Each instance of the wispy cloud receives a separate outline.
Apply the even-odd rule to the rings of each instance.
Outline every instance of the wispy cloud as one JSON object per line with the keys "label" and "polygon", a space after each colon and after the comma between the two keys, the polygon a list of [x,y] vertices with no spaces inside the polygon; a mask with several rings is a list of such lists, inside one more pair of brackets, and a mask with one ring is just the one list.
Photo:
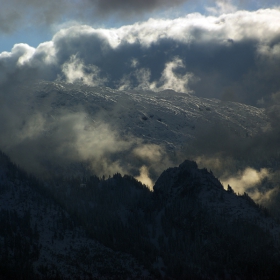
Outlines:
{"label": "wispy cloud", "polygon": [[82,61],[77,58],[76,55],[72,55],[69,60],[62,65],[62,74],[63,72],[65,78],[61,77],[61,79],[65,80],[67,82],[71,83],[80,82],[80,83],[92,86],[97,86],[104,85],[106,82],[106,78],[101,78],[99,74],[100,72],[99,68],[97,66],[93,65],[87,65],[85,66]]}
{"label": "wispy cloud", "polygon": [[229,0],[216,0],[214,6],[210,6],[206,7],[206,9],[210,14],[214,15],[218,15],[230,13],[236,12],[238,10],[237,6],[234,5],[233,1]]}
{"label": "wispy cloud", "polygon": [[264,168],[259,171],[249,167],[242,171],[239,170],[237,174],[234,176],[232,175],[231,177],[221,178],[221,180],[225,187],[229,184],[237,193],[242,194],[245,192],[249,193],[253,195],[253,199],[258,194],[255,193],[257,185],[259,185],[262,181],[264,179],[269,177],[269,170],[265,168]]}
{"label": "wispy cloud", "polygon": [[146,166],[142,166],[139,171],[140,173],[140,175],[135,177],[137,180],[141,182],[147,186],[148,186],[151,191],[153,190],[153,187],[154,183],[149,176],[149,172],[147,167]]}

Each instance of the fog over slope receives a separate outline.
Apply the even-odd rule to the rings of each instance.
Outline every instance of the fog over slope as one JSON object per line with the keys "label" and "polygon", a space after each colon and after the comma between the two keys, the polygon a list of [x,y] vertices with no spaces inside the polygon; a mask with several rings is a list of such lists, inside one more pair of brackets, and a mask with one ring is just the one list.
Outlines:
{"label": "fog over slope", "polygon": [[[1,143],[2,150],[11,156],[14,161],[38,176],[48,177],[54,175],[79,173],[83,168],[99,176],[111,176],[116,173],[131,174],[150,187],[163,170],[188,158],[196,160],[200,165],[213,170],[226,185],[230,183],[239,193],[248,192],[259,202],[265,197],[265,203],[270,197],[263,196],[256,188],[264,179],[274,182],[272,188],[264,189],[264,194],[275,192],[278,156],[270,146],[266,151],[262,141],[273,134],[273,125],[266,110],[239,103],[212,99],[200,98],[190,94],[167,90],[159,92],[136,90],[119,91],[108,88],[60,82],[48,82],[40,81],[29,85],[16,87],[10,92],[9,111],[3,106],[2,115],[3,120]],[[21,102],[14,102],[16,95]]]}

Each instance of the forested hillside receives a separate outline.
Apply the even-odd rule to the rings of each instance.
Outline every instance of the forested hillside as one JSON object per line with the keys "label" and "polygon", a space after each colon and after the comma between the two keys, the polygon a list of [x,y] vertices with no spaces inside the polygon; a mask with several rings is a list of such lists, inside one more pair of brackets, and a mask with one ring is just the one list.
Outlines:
{"label": "forested hillside", "polygon": [[103,277],[107,279],[154,279],[167,277],[173,279],[223,279],[230,276],[242,279],[276,279],[280,272],[280,263],[279,247],[280,227],[269,215],[266,210],[254,203],[247,194],[237,196],[229,186],[227,192],[213,174],[205,169],[198,169],[195,162],[186,161],[178,167],[167,169],[158,179],[152,191],[130,176],[117,174],[107,179],[94,176],[73,176],[57,178],[43,182],[29,175],[10,162],[7,156],[1,153],[0,210],[1,226],[0,230],[1,274],[4,279],[91,279]]}

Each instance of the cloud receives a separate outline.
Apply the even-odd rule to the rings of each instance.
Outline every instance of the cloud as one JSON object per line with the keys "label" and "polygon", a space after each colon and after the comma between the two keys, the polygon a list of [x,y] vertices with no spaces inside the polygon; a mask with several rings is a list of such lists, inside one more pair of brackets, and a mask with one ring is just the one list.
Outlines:
{"label": "cloud", "polygon": [[157,163],[161,161],[163,156],[164,151],[160,146],[153,144],[148,144],[150,145],[140,146],[136,147],[133,151],[134,154],[138,157],[146,161],[151,162],[155,162]]}
{"label": "cloud", "polygon": [[152,181],[152,182],[156,180],[163,170],[169,167],[173,164],[174,166],[174,162],[171,158],[170,155],[166,150],[164,146],[153,144],[146,143],[144,144],[140,142],[137,146],[133,148],[132,153],[133,161],[136,165],[141,167],[141,169],[144,165],[147,170],[140,170],[140,176],[142,171],[146,177],[148,176]]}
{"label": "cloud", "polygon": [[279,202],[280,200],[279,177],[279,170],[275,171],[269,170],[266,168],[262,168],[259,170],[249,167],[248,167],[243,170],[239,170],[237,173],[233,173],[228,176],[230,177],[223,177],[220,179],[225,188],[225,190],[229,184],[235,192],[242,195],[246,192],[255,202],[267,208],[271,214],[279,218],[280,216]]}
{"label": "cloud", "polygon": [[197,80],[192,73],[186,73],[182,75],[178,74],[175,73],[175,70],[179,68],[184,69],[185,65],[183,64],[182,60],[177,57],[176,57],[171,61],[166,63],[161,77],[159,81],[160,86],[158,88],[155,82],[150,87],[150,89],[155,90],[161,91],[162,90],[171,89],[178,92],[183,92],[187,93],[191,92],[188,86],[189,82],[193,82]]}
{"label": "cloud", "polygon": [[269,173],[268,169],[264,168],[259,171],[249,167],[248,166],[245,170],[241,171],[240,171],[234,176],[226,178],[222,178],[221,181],[224,185],[225,186],[229,185],[234,189],[236,193],[242,194],[245,192],[249,193],[253,190],[252,194],[253,198],[257,198],[255,196],[260,194],[256,192],[256,186],[262,182],[262,180],[269,177]]}
{"label": "cloud", "polygon": [[[259,1],[256,3],[251,3],[251,1],[237,1],[234,5],[232,0],[225,0],[207,1],[206,4],[190,0],[104,0],[51,0],[47,1],[39,0],[12,0],[1,3],[0,18],[0,32],[8,34],[20,30],[26,30],[31,29],[35,26],[40,28],[54,28],[70,22],[78,22],[84,24],[104,25],[104,21],[115,22],[126,22],[137,21],[154,16],[175,14],[181,14],[187,10],[184,6],[189,3],[188,8],[192,10],[196,7],[201,10],[205,10],[209,13],[216,16],[223,14],[232,13],[237,10],[236,6],[243,9],[247,7],[248,9],[256,8],[277,6],[277,1]],[[178,7],[182,7],[182,11],[178,11]]]}
{"label": "cloud", "polygon": [[215,6],[207,7],[206,8],[207,11],[211,14],[215,15],[219,15],[223,14],[232,13],[236,11],[237,11],[237,7],[231,2],[233,1],[227,0],[216,0],[215,2]]}
{"label": "cloud", "polygon": [[[157,91],[161,91],[169,89],[179,92],[186,93],[190,93],[192,92],[189,87],[189,84],[192,83],[197,82],[199,79],[195,77],[192,73],[186,73],[184,74],[176,73],[176,70],[181,69],[185,69],[185,65],[183,64],[182,60],[177,57],[170,61],[166,63],[164,68],[158,81],[151,82],[151,73],[150,69],[146,68],[141,68],[131,72],[128,76],[126,73],[120,81],[119,90],[135,89],[148,90]],[[135,78],[138,84],[136,88],[135,88],[131,82],[131,78]],[[136,66],[132,66],[133,68]]]}
{"label": "cloud", "polygon": [[161,90],[169,88],[183,92],[194,92],[197,96],[221,98],[225,100],[232,100],[254,105],[261,105],[260,101],[278,91],[280,87],[278,76],[280,61],[279,49],[280,11],[276,9],[267,9],[253,12],[243,11],[238,11],[218,16],[204,16],[200,14],[192,14],[171,20],[155,19],[111,29],[95,29],[86,25],[79,25],[63,29],[56,33],[51,41],[43,43],[36,48],[23,44],[15,45],[11,52],[4,52],[0,54],[1,83],[13,81],[19,81],[34,79],[42,79],[54,81],[58,78],[73,82],[78,81],[90,84],[107,86],[122,89],[144,89]]}
{"label": "cloud", "polygon": [[99,73],[100,71],[98,67],[93,65],[89,65],[85,66],[75,55],[72,55],[69,61],[64,63],[62,66],[62,73],[63,73],[65,77],[65,81],[71,83],[79,82],[90,86],[98,86],[103,85],[106,81],[105,77],[104,79],[100,78]]}
{"label": "cloud", "polygon": [[[155,168],[155,162],[151,158],[147,156],[150,151],[152,157],[158,152],[161,159],[164,151],[161,147],[154,145],[150,146],[142,143],[142,140],[131,136],[120,136],[117,128],[113,128],[98,115],[94,116],[89,116],[83,108],[78,105],[74,105],[70,108],[66,108],[52,105],[52,92],[44,91],[41,104],[39,104],[38,96],[30,95],[24,103],[15,101],[9,104],[1,102],[0,109],[0,115],[1,123],[0,127],[1,135],[0,144],[1,150],[8,154],[12,160],[29,172],[41,177],[47,177],[53,174],[62,174],[77,173],[81,172],[81,163],[92,171],[91,172],[99,176],[103,175],[108,176],[116,173],[136,175],[143,164],[158,176],[161,170]],[[18,93],[11,93],[13,98],[17,98]],[[142,176],[149,174],[144,172]],[[20,90],[20,94],[24,93]],[[148,184],[147,180],[144,184]],[[33,107],[37,104],[36,108]]]}
{"label": "cloud", "polygon": [[[67,93],[63,83],[43,84],[34,83],[26,86],[18,84],[5,88],[5,92],[0,91],[0,130],[1,134],[0,143],[1,150],[9,155],[13,161],[29,172],[44,178],[57,174],[69,175],[78,173],[87,168],[89,172],[101,176],[108,176],[116,173],[127,174],[138,176],[140,168],[145,165],[149,171],[142,170],[142,180],[145,176],[155,179],[170,163],[163,147],[154,144],[152,145],[143,142],[143,140],[130,135],[123,135],[116,126],[112,127],[106,120],[112,116],[111,111],[92,114],[88,114],[86,109],[82,107],[71,91]],[[145,184],[151,185],[146,179]],[[113,110],[119,109],[113,106]]]}
{"label": "cloud", "polygon": [[0,20],[0,31],[5,33],[9,33],[13,32],[21,27],[29,27],[33,25],[45,25],[53,23],[61,18],[66,13],[70,12],[75,1],[59,0],[58,1],[54,0],[45,1],[41,0],[12,0],[1,3]]}
{"label": "cloud", "polygon": [[145,12],[152,11],[162,8],[167,7],[173,7],[181,4],[188,1],[186,0],[172,0],[174,1],[166,0],[132,0],[134,1],[126,0],[109,0],[105,1],[99,0],[89,0],[89,1],[99,13],[106,14],[112,14],[118,13],[124,16],[133,15]]}
{"label": "cloud", "polygon": [[229,184],[235,192],[241,195],[245,192],[257,203],[267,208],[270,212],[270,213],[279,218],[280,214],[279,203],[280,199],[279,178],[279,170],[275,171],[269,170],[265,168],[260,169],[259,171],[250,167],[246,167],[243,171],[239,170],[236,174],[231,174],[230,177],[224,177],[220,179],[226,189]]}
{"label": "cloud", "polygon": [[143,14],[148,13],[166,8],[171,8],[182,4],[188,0],[141,0],[108,0],[104,1],[100,0],[51,0],[47,1],[39,0],[12,0],[1,3],[0,18],[0,32],[7,33],[11,33],[22,28],[32,28],[33,25],[45,27],[55,24],[65,23],[65,21],[74,21],[92,23],[113,17],[120,18],[123,20],[133,17],[141,18]]}
{"label": "cloud", "polygon": [[142,166],[139,171],[140,171],[140,175],[134,178],[136,179],[144,184],[149,187],[150,190],[154,190],[153,189],[154,182],[150,179],[148,169],[146,166]]}

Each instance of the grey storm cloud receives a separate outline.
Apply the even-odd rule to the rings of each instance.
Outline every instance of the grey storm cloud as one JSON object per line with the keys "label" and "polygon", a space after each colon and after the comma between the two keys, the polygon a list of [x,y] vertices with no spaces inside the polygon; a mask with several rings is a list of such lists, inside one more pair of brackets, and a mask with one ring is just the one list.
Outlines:
{"label": "grey storm cloud", "polygon": [[23,27],[31,27],[34,25],[44,25],[53,23],[59,20],[65,13],[69,13],[72,9],[73,1],[61,0],[58,1],[54,0],[47,1],[39,0],[13,0],[9,1],[1,1],[0,20],[0,32],[6,33],[10,33],[15,31]]}
{"label": "grey storm cloud", "polygon": [[12,0],[8,1],[2,1],[0,13],[0,32],[9,33],[16,31],[23,27],[32,27],[34,24],[43,26],[60,23],[71,20],[93,23],[93,21],[104,19],[104,17],[117,16],[121,15],[122,19],[127,18],[140,16],[146,12],[150,12],[167,7],[173,7],[188,1],[186,0],[141,0],[74,0],[51,0],[47,1],[41,0]]}
{"label": "grey storm cloud", "polygon": [[[193,0],[51,0],[47,1],[41,0],[11,0],[9,1],[2,1],[0,13],[0,33],[11,33],[25,28],[26,27],[32,28],[34,25],[48,28],[52,25],[62,24],[68,21],[73,21],[91,24],[104,24],[104,19],[114,18],[121,22],[132,19],[135,21],[143,19],[143,15],[153,15],[153,12],[172,10],[177,7],[187,2],[197,3]],[[230,0],[211,0],[205,3],[205,10],[214,15],[237,11],[237,7],[243,8],[251,1],[237,1],[234,3]],[[269,6],[277,6],[276,0],[269,0],[267,1],[260,1],[254,4],[259,8]]]}
{"label": "grey storm cloud", "polygon": [[35,48],[23,44],[15,45],[11,52],[4,52],[0,54],[0,81],[2,85],[36,78],[50,80],[58,79],[73,82],[79,80],[92,85],[106,85],[114,88],[125,89],[132,88],[158,90],[169,88],[184,92],[194,92],[197,96],[219,98],[225,101],[237,101],[259,106],[272,94],[279,91],[280,81],[278,77],[280,61],[280,12],[276,9],[267,9],[253,12],[239,11],[229,14],[208,17],[198,14],[191,14],[185,17],[169,20],[151,19],[145,22],[109,29],[95,29],[86,25],[79,25],[57,32],[51,41],[42,44]]}
{"label": "grey storm cloud", "polygon": [[185,2],[188,0],[172,0],[174,1],[166,0],[133,0],[135,1],[127,0],[108,0],[104,1],[100,0],[89,0],[89,2],[93,4],[99,12],[100,11],[106,13],[110,13],[118,11],[119,12],[123,14],[124,13],[128,11],[131,12],[136,13],[144,11],[148,11],[163,7],[171,7]]}

